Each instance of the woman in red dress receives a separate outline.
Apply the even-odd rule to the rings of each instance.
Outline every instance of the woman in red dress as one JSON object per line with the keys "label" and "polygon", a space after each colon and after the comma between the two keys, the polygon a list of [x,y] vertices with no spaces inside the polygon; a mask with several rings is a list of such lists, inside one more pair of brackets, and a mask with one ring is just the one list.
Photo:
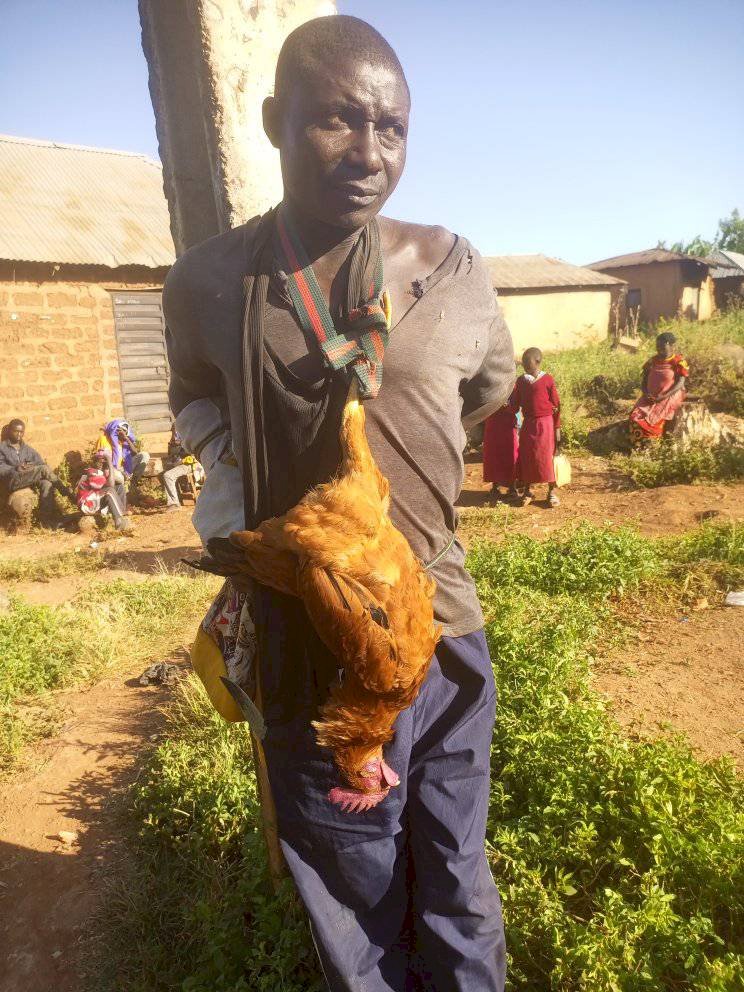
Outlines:
{"label": "woman in red dress", "polygon": [[666,331],[656,338],[657,354],[644,363],[642,378],[642,395],[630,414],[630,429],[631,439],[634,444],[660,439],[664,433],[666,424],[672,420],[684,401],[686,394],[686,382],[689,376],[689,367],[683,356],[675,351],[676,339],[672,333]]}
{"label": "woman in red dress", "polygon": [[[509,401],[486,419],[484,426],[483,449],[483,482],[492,482],[491,493],[495,501],[516,497],[516,469],[519,447],[516,413],[513,403],[514,392]],[[505,495],[501,493],[499,487],[503,487],[508,491]]]}
{"label": "woman in red dress", "polygon": [[519,437],[519,454],[517,470],[518,479],[527,485],[521,503],[526,506],[534,498],[531,488],[532,483],[548,483],[547,502],[552,509],[560,504],[555,488],[555,475],[553,461],[556,447],[560,442],[560,401],[555,381],[551,375],[541,370],[542,354],[538,348],[528,348],[522,357],[524,374],[517,379],[513,396],[515,408],[522,410],[524,420]]}

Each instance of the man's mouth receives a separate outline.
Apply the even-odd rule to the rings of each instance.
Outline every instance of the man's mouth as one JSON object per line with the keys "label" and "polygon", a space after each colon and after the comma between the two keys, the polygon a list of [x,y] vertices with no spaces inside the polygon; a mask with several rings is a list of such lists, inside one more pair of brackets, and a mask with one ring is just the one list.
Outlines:
{"label": "man's mouth", "polygon": [[380,193],[379,189],[359,183],[350,182],[337,184],[334,188],[335,192],[346,201],[357,206],[366,206],[370,204],[379,197]]}

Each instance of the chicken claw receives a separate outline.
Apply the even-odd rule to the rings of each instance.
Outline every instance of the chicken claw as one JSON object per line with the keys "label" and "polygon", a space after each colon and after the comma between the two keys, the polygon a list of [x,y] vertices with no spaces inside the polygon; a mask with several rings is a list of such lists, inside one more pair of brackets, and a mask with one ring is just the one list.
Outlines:
{"label": "chicken claw", "polygon": [[369,786],[370,791],[364,792],[348,788],[335,787],[328,794],[328,798],[331,803],[341,807],[343,812],[363,813],[373,808],[385,799],[391,788],[400,784],[400,778],[390,766],[382,759],[376,758],[366,763],[362,770],[366,773],[365,784]]}
{"label": "chicken claw", "polygon": [[340,807],[343,812],[348,813],[352,812],[359,813],[366,812],[380,803],[389,794],[389,788],[371,793],[363,793],[355,790],[336,787],[328,793],[328,798],[331,803]]}

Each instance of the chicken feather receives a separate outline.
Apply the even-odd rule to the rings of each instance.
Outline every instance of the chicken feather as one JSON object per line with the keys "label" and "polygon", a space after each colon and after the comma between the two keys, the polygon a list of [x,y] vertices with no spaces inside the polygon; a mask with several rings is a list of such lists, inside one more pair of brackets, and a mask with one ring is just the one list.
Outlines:
{"label": "chicken feather", "polygon": [[383,759],[383,745],[392,740],[394,723],[400,712],[412,704],[426,675],[441,630],[434,624],[433,599],[435,584],[389,517],[389,484],[377,467],[367,442],[364,409],[352,384],[343,413],[340,437],[342,460],[336,478],[311,490],[285,515],[266,520],[254,530],[231,533],[230,542],[243,553],[237,568],[265,585],[300,597],[319,636],[339,662],[345,676],[333,686],[314,726],[319,744],[330,749],[349,788],[333,789],[328,798],[350,811],[363,812],[380,802],[399,780]]}

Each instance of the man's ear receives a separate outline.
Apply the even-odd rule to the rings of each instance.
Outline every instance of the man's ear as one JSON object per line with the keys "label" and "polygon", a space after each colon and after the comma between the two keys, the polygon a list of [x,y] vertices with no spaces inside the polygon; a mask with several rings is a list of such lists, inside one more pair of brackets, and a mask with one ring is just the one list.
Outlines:
{"label": "man's ear", "polygon": [[280,119],[279,106],[278,102],[274,96],[270,96],[264,99],[262,107],[263,124],[264,130],[271,143],[275,148],[279,148],[280,126]]}

